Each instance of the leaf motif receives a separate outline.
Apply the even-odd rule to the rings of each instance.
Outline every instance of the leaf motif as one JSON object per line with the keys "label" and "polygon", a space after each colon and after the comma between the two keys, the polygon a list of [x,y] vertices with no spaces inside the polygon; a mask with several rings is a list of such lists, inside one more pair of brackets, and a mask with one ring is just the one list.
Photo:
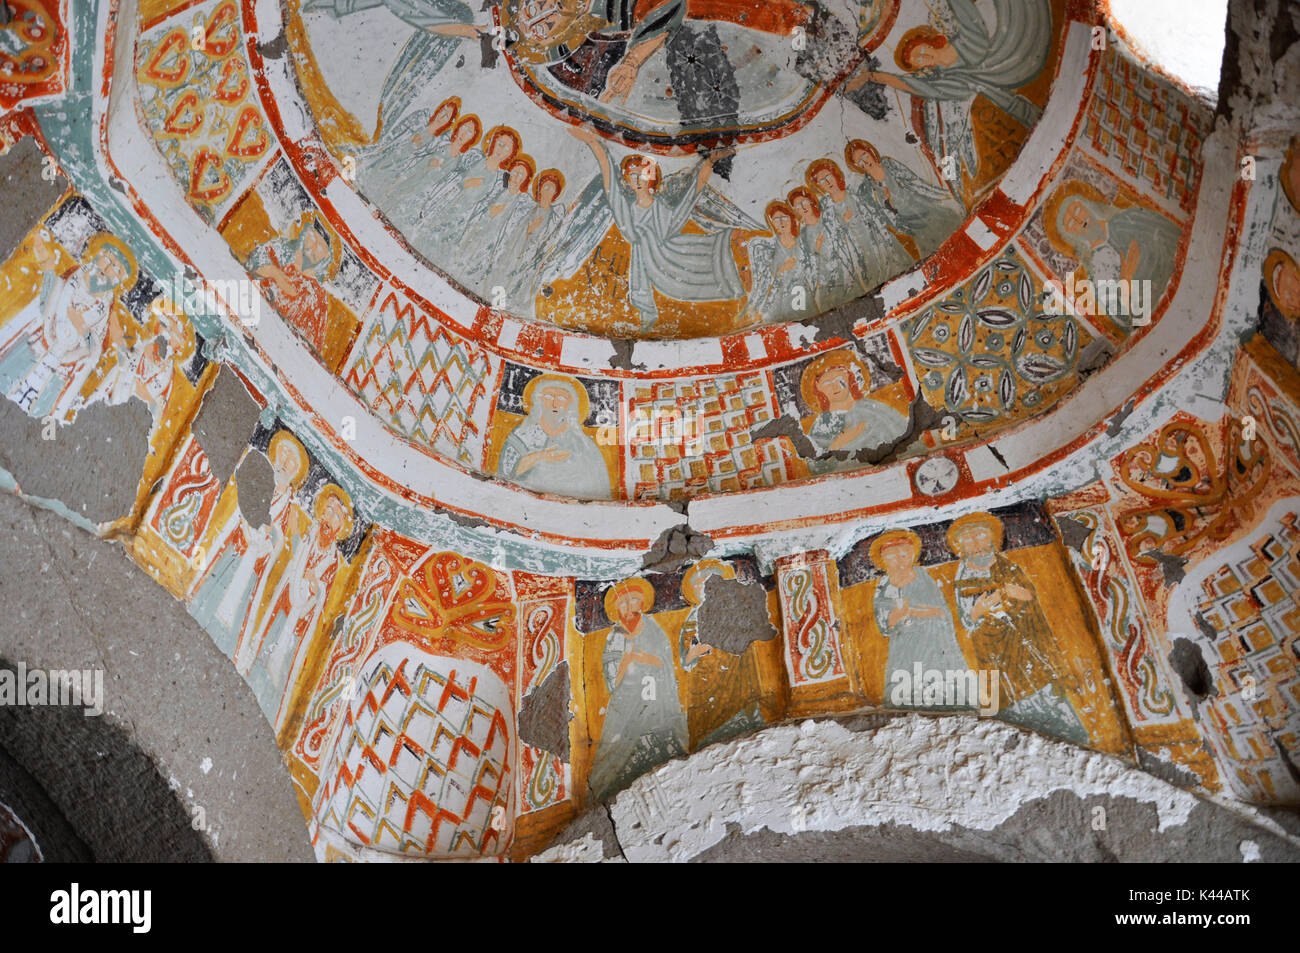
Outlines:
{"label": "leaf motif", "polygon": [[1032,381],[1039,383],[1045,383],[1060,376],[1065,370],[1064,366],[1056,359],[1044,354],[1035,354],[1017,362],[1017,367],[1021,374]]}
{"label": "leaf motif", "polygon": [[1009,408],[1014,404],[1016,390],[1014,375],[1009,371],[1005,371],[1001,376],[999,384],[999,394],[1004,408]]}
{"label": "leaf motif", "polygon": [[959,326],[958,335],[958,349],[964,353],[969,352],[973,344],[975,331],[974,322],[971,316],[968,312],[962,319]]}
{"label": "leaf motif", "polygon": [[1027,339],[1027,330],[1022,327],[1017,332],[1014,338],[1012,348],[1012,355],[1018,355],[1022,351]]}
{"label": "leaf motif", "polygon": [[994,267],[1003,272],[1011,272],[1019,270],[1020,266],[1019,263],[1012,259],[1004,259],[997,260]]}
{"label": "leaf motif", "polygon": [[909,332],[909,340],[914,343],[928,326],[934,315],[933,309],[928,309],[912,320]]}
{"label": "leaf motif", "polygon": [[959,372],[953,374],[950,380],[946,395],[949,406],[958,406],[963,400],[967,392],[966,388],[965,375]]}
{"label": "leaf motif", "polygon": [[914,360],[928,367],[944,367],[949,366],[955,361],[952,356],[940,350],[929,348],[916,348],[912,351]]}
{"label": "leaf motif", "polygon": [[1065,356],[1067,363],[1073,364],[1075,358],[1077,346],[1077,330],[1074,321],[1068,321],[1063,334]]}
{"label": "leaf motif", "polygon": [[1028,274],[1022,272],[1019,283],[1019,302],[1021,310],[1026,313],[1032,311],[1033,299],[1033,286]]}
{"label": "leaf motif", "polygon": [[966,311],[965,305],[958,302],[942,302],[937,307],[946,313],[955,314],[962,313]]}
{"label": "leaf motif", "polygon": [[986,294],[992,282],[992,269],[984,269],[976,278],[971,289],[971,300],[973,303],[982,300]]}
{"label": "leaf motif", "polygon": [[972,366],[983,369],[996,368],[1004,367],[1005,365],[1001,359],[995,356],[984,354],[979,354],[970,358],[969,362]]}
{"label": "leaf motif", "polygon": [[1002,308],[986,308],[977,312],[980,322],[986,326],[997,329],[1005,329],[1011,327],[1017,323],[1020,316],[1013,311]]}

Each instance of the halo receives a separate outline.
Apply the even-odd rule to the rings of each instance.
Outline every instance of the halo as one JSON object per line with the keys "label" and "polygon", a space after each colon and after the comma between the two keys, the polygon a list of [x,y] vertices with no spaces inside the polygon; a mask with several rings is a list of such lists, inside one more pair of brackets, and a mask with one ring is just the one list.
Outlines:
{"label": "halo", "polygon": [[451,134],[451,138],[454,138],[457,130],[463,125],[468,124],[472,124],[475,130],[475,134],[469,142],[465,150],[467,152],[480,142],[482,135],[482,123],[478,116],[472,113],[459,117],[455,122]]}
{"label": "halo", "polygon": [[1300,314],[1289,312],[1285,309],[1277,294],[1273,280],[1273,275],[1279,266],[1289,267],[1292,272],[1300,279],[1300,268],[1294,258],[1284,250],[1280,248],[1273,248],[1266,257],[1261,270],[1269,298],[1277,308],[1286,318],[1293,319],[1300,318]]}
{"label": "halo", "polygon": [[1080,198],[1106,205],[1110,204],[1096,187],[1089,183],[1078,180],[1072,180],[1057,187],[1049,197],[1043,208],[1042,221],[1049,240],[1055,248],[1072,258],[1077,258],[1078,254],[1074,247],[1059,230],[1059,219],[1061,210],[1067,202],[1074,198]]}
{"label": "halo", "polygon": [[453,95],[443,100],[429,115],[429,122],[432,123],[433,118],[448,104],[452,105],[453,109],[451,119],[444,125],[440,128],[431,130],[435,135],[440,134],[454,126],[460,117],[460,110],[462,106],[462,101],[460,97]]}
{"label": "halo", "polygon": [[862,361],[851,349],[841,348],[823,354],[809,363],[802,373],[800,381],[800,392],[806,406],[815,414],[820,412],[821,403],[816,390],[816,381],[824,372],[833,367],[842,366],[858,370],[864,396],[871,388],[871,374]]}
{"label": "halo", "polygon": [[627,179],[629,165],[635,162],[643,164],[647,162],[654,167],[654,178],[650,185],[651,192],[657,192],[662,184],[662,169],[657,161],[653,157],[639,153],[633,153],[621,159],[619,167],[621,179]]}
{"label": "halo", "polygon": [[717,570],[723,579],[735,579],[735,570],[733,566],[717,559],[705,559],[693,565],[684,575],[681,586],[684,598],[693,605],[699,605],[703,602],[704,594],[702,586],[697,586],[697,582],[703,583],[700,577],[710,570]]}
{"label": "halo", "polygon": [[482,149],[485,155],[490,155],[490,150],[495,144],[496,137],[507,132],[513,141],[514,146],[510,155],[501,166],[506,169],[522,152],[523,144],[521,135],[511,126],[504,124],[498,124],[487,131],[482,138]]}
{"label": "halo", "polygon": [[909,545],[912,550],[913,562],[918,558],[922,547],[921,540],[917,534],[909,530],[892,530],[881,534],[869,547],[869,559],[881,571],[887,570],[881,556],[883,549],[903,543]]}
{"label": "halo", "polygon": [[528,192],[530,185],[536,174],[536,164],[532,157],[524,153],[518,153],[515,158],[511,159],[506,167],[505,167],[508,175],[512,173],[515,167],[521,164],[525,166],[527,170],[527,175],[524,181],[524,192]]}
{"label": "halo", "polygon": [[1291,141],[1284,158],[1279,176],[1283,192],[1294,209],[1300,212],[1300,195],[1295,194],[1294,186],[1288,171],[1300,162],[1300,137],[1295,137]]}
{"label": "halo", "polygon": [[640,577],[633,577],[616,583],[607,590],[604,597],[604,607],[607,618],[612,622],[617,622],[615,602],[623,594],[631,591],[640,592],[643,597],[643,613],[647,612],[653,607],[655,600],[655,592],[653,586],[646,580]]}
{"label": "halo", "polygon": [[325,507],[330,500],[337,500],[344,510],[344,523],[340,529],[338,539],[347,539],[351,534],[353,526],[352,503],[349,494],[335,483],[326,483],[317,493],[313,506],[313,514],[316,521],[320,520]]}
{"label": "halo", "polygon": [[523,408],[525,415],[531,413],[533,398],[536,389],[545,382],[560,384],[572,388],[577,398],[579,413],[578,419],[580,426],[588,418],[590,411],[590,399],[585,387],[575,378],[559,374],[543,374],[536,377],[525,386],[522,397]]}
{"label": "halo", "polygon": [[775,235],[775,228],[772,228],[771,218],[774,213],[779,211],[787,215],[792,223],[793,235],[798,236],[801,224],[798,216],[787,202],[780,200],[775,200],[768,203],[764,214],[765,220]]}
{"label": "halo", "polygon": [[520,38],[510,45],[510,53],[519,60],[533,64],[552,64],[563,60],[591,34],[611,26],[609,22],[586,11],[588,4],[579,0],[558,0],[558,11],[568,19],[564,26],[541,42],[527,37],[526,26],[520,23],[520,7],[523,0],[509,0],[502,7],[502,21]]}
{"label": "halo", "polygon": [[297,470],[290,476],[290,485],[296,490],[306,475],[310,464],[305,450],[294,434],[287,430],[279,430],[271,439],[268,446],[267,456],[273,465],[280,447],[287,444],[294,449],[298,462]]}
{"label": "halo", "polygon": [[908,66],[906,62],[907,56],[915,46],[922,44],[933,46],[936,37],[947,42],[947,37],[929,24],[914,27],[906,31],[899,39],[895,47],[894,59],[897,66],[905,72],[913,72],[914,68]]}
{"label": "halo", "polygon": [[795,204],[795,200],[796,196],[806,196],[811,203],[818,219],[822,214],[819,200],[815,192],[804,186],[799,186],[789,192],[787,199],[788,204],[793,208]]}
{"label": "halo", "polygon": [[115,236],[107,232],[98,232],[88,243],[83,258],[84,263],[92,261],[103,248],[111,248],[120,255],[126,267],[126,274],[120,286],[125,289],[133,286],[138,276],[138,267],[135,257],[126,244]]}
{"label": "halo", "polygon": [[851,157],[853,152],[861,148],[871,154],[877,163],[881,162],[880,154],[877,148],[869,142],[863,139],[853,139],[846,143],[844,154],[846,165],[852,170],[861,174],[866,173],[856,165]]}
{"label": "halo", "polygon": [[833,159],[825,157],[811,162],[805,172],[805,182],[808,188],[816,195],[824,194],[823,190],[815,183],[814,176],[823,170],[828,170],[836,180],[836,184],[842,189],[846,188],[846,182],[842,171]]}
{"label": "halo", "polygon": [[566,184],[564,174],[557,169],[545,169],[534,178],[532,189],[532,193],[535,200],[540,202],[540,189],[541,183],[548,180],[557,184],[559,188],[553,201],[558,201],[559,196],[563,194]]}
{"label": "halo", "polygon": [[994,551],[1000,551],[1002,547],[1003,535],[1003,527],[1001,521],[990,513],[986,512],[976,512],[960,517],[953,521],[946,534],[946,540],[953,553],[960,555],[955,540],[966,528],[977,525],[988,526],[994,538]]}

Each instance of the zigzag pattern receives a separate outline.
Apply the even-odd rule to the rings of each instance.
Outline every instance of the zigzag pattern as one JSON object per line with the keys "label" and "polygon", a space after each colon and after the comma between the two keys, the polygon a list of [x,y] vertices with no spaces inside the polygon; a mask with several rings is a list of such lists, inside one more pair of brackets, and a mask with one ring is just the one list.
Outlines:
{"label": "zigzag pattern", "polygon": [[353,352],[353,358],[344,375],[345,383],[379,416],[408,438],[470,465],[478,464],[482,433],[473,416],[493,368],[487,353],[446,331],[395,294],[389,293],[379,307],[377,316]]}
{"label": "zigzag pattern", "polygon": [[364,680],[365,695],[347,709],[334,776],[323,779],[320,822],[359,844],[396,853],[445,856],[493,854],[504,848],[502,814],[508,807],[511,785],[509,720],[505,714],[477,693],[478,679],[472,676],[466,685],[458,684],[455,669],[445,674],[419,665],[408,678],[405,659],[395,669],[381,661]]}
{"label": "zigzag pattern", "polygon": [[699,381],[670,381],[638,387],[628,404],[630,464],[636,477],[634,498],[676,499],[705,491],[731,491],[783,483],[792,476],[783,443],[775,440],[753,441],[750,428],[772,419],[771,395],[763,372],[751,372]]}

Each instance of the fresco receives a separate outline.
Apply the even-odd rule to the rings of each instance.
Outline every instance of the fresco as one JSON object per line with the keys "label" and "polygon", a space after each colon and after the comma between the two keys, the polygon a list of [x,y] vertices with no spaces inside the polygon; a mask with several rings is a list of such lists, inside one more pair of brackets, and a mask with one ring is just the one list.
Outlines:
{"label": "fresco", "polygon": [[[605,801],[651,767],[714,742],[758,728],[778,717],[784,703],[776,676],[779,667],[775,598],[751,563],[704,560],[678,573],[632,577],[612,583],[576,583],[577,627],[582,636],[587,722],[591,745],[587,785],[593,798]],[[739,645],[711,630],[702,613],[711,577],[751,588],[750,605],[757,608],[755,629],[741,636]]]}
{"label": "fresco", "polygon": [[1295,366],[1300,367],[1300,248],[1300,136],[1290,140],[1277,175],[1279,186],[1271,217],[1267,250],[1261,269],[1260,315],[1262,331],[1280,352]]}
{"label": "fresco", "polygon": [[[1064,20],[1063,5],[1047,0],[947,0],[938,7],[888,0],[866,3],[640,2],[611,6],[509,2],[477,10],[456,0],[438,4],[296,0],[288,5],[302,56],[301,76],[331,149],[356,169],[356,186],[421,255],[494,309],[584,330],[648,337],[714,334],[776,321],[811,317],[869,292],[937,250],[1004,173],[1042,110]],[[405,42],[334,45],[341,32],[395,31]],[[381,55],[372,89],[347,88],[344,81]],[[898,72],[884,69],[878,56],[891,50]]]}
{"label": "fresco", "polygon": [[1039,505],[1023,504],[993,512],[975,512],[946,521],[887,531],[861,541],[840,561],[838,573],[848,642],[856,653],[858,682],[869,700],[888,707],[971,710],[1075,743],[1115,751],[1125,746],[1125,730],[1116,718],[1090,612],[1069,579],[1068,564],[1053,524]]}

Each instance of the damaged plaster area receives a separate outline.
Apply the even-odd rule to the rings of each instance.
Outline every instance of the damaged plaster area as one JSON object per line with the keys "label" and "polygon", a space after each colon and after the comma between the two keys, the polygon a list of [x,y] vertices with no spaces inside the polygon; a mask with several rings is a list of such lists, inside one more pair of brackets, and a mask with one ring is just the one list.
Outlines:
{"label": "damaged plaster area", "polygon": [[1300,861],[1300,840],[1263,815],[1196,797],[1117,759],[1032,734],[1000,722],[969,717],[905,715],[878,725],[872,720],[814,720],[771,728],[741,740],[715,745],[643,776],[609,805],[616,850],[601,825],[581,817],[537,861],[587,861],[912,860],[1195,861],[1241,862],[1256,851],[1263,861]]}

